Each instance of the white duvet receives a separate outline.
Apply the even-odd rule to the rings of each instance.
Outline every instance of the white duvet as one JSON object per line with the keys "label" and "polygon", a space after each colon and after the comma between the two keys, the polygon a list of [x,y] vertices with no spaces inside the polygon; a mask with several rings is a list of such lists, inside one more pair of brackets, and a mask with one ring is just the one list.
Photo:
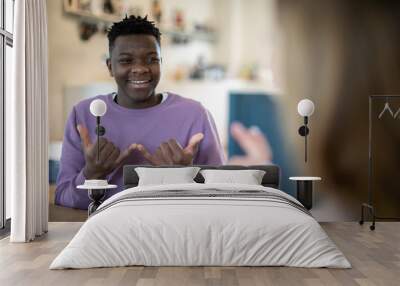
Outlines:
{"label": "white duvet", "polygon": [[105,201],[99,208],[98,212],[87,220],[72,240],[51,264],[49,269],[105,267],[136,265],[157,266],[279,266],[350,268],[350,264],[313,217],[291,205],[277,201],[258,198],[234,197],[189,197],[157,198],[130,200],[119,200],[130,195],[148,191],[189,190],[206,192],[211,189],[221,191],[258,190],[286,198],[295,203],[300,204],[292,197],[276,189],[251,185],[211,184],[192,184],[135,187],[121,192]]}

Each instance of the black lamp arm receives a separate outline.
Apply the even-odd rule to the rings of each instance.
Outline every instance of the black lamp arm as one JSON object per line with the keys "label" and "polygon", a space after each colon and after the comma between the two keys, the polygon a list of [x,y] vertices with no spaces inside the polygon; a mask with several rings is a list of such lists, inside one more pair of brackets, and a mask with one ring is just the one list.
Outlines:
{"label": "black lamp arm", "polygon": [[[101,125],[100,124],[100,116],[96,116],[96,128],[95,132],[97,136],[97,140],[98,142],[101,135],[102,137],[105,133],[105,128]],[[97,144],[97,161],[99,161],[99,152],[100,152],[99,148],[100,144]]]}
{"label": "black lamp arm", "polygon": [[304,116],[304,125],[301,126],[298,131],[299,135],[305,137],[305,162],[307,162],[307,136],[309,133],[309,128],[307,127],[308,123],[308,117],[306,116]]}

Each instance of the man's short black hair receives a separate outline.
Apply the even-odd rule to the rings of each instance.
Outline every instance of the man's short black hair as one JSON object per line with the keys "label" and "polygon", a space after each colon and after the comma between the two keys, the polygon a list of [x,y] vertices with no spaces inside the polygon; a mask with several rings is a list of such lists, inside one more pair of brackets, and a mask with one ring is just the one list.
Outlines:
{"label": "man's short black hair", "polygon": [[110,56],[115,41],[118,36],[126,35],[139,34],[151,35],[155,37],[160,46],[160,40],[161,34],[159,30],[155,25],[154,22],[148,20],[147,16],[143,17],[131,15],[130,17],[126,16],[122,21],[114,23],[108,30],[107,36],[109,41],[109,48]]}

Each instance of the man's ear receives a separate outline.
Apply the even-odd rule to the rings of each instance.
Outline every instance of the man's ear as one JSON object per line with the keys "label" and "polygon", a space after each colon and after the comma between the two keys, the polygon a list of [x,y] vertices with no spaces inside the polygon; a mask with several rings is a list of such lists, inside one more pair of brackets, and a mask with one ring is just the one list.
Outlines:
{"label": "man's ear", "polygon": [[106,60],[107,67],[109,71],[111,77],[113,77],[113,73],[112,69],[111,60],[112,59],[108,58]]}

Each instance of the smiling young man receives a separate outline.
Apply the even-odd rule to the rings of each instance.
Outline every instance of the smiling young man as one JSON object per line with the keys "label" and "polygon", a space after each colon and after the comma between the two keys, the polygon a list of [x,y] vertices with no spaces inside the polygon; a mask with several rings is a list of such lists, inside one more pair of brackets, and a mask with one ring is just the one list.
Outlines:
{"label": "smiling young man", "polygon": [[[81,102],[74,106],[66,125],[56,191],[55,204],[87,210],[89,203],[86,191],[76,189],[77,185],[83,184],[85,179],[107,179],[110,184],[115,184],[119,187],[107,193],[107,198],[122,190],[122,164],[133,164],[170,165],[174,164],[185,165],[197,164],[218,165],[223,164],[223,153],[214,122],[210,114],[199,102],[171,93],[155,93],[160,79],[161,67],[160,33],[157,27],[145,18],[130,16],[112,26],[108,33],[110,57],[107,61],[107,66],[118,87],[116,93],[98,96]],[[104,100],[107,105],[107,112],[102,118],[102,124],[106,130],[105,135],[97,143],[95,132],[96,120],[90,113],[89,108],[91,101],[97,98]],[[100,153],[99,160],[96,159],[97,144],[99,144]]]}

